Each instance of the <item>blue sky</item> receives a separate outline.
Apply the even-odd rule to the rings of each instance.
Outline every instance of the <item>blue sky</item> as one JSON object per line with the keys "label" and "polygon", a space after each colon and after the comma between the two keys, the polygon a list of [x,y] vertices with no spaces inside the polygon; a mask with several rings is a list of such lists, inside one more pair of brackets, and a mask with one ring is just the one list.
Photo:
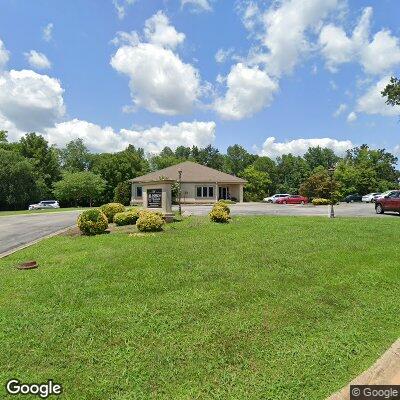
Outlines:
{"label": "blue sky", "polygon": [[93,151],[117,151],[130,143],[155,153],[165,146],[214,144],[224,152],[229,144],[239,143],[249,150],[274,157],[287,152],[302,154],[309,145],[323,144],[341,153],[350,146],[365,143],[400,153],[400,111],[385,105],[378,92],[390,75],[400,74],[400,17],[396,0],[363,1],[319,0],[246,1],[208,0],[107,0],[45,1],[1,0],[0,20],[0,129],[7,129],[11,139],[16,140],[26,131],[35,130],[60,146],[80,135]]}

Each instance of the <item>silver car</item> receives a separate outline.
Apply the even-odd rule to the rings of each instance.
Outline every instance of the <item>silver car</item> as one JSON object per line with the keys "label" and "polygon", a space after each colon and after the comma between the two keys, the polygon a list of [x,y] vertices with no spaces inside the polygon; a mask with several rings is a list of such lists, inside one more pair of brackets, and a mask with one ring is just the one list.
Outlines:
{"label": "silver car", "polygon": [[55,209],[60,208],[58,201],[54,200],[43,200],[45,201],[41,201],[38,203],[29,205],[29,210],[48,209]]}

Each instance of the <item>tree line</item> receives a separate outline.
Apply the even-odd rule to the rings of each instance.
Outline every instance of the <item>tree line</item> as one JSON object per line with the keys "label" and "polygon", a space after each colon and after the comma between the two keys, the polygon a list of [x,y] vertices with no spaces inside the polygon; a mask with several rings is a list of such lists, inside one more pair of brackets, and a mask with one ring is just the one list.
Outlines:
{"label": "tree line", "polygon": [[138,176],[188,160],[244,178],[249,182],[245,185],[244,196],[246,201],[261,201],[265,196],[278,192],[295,194],[300,193],[309,197],[320,197],[329,198],[332,191],[332,180],[328,173],[330,167],[335,166],[334,179],[334,189],[336,196],[341,197],[351,193],[363,194],[397,188],[400,173],[396,168],[398,160],[394,155],[383,149],[371,149],[365,145],[351,149],[342,157],[337,156],[330,148],[312,147],[302,156],[287,154],[274,159],[249,153],[245,148],[236,144],[228,147],[225,155],[211,145],[204,148],[179,146],[174,150],[166,146],[158,155],[146,155],[143,149],[130,145],[124,150],[119,152],[94,154],[90,152],[81,139],[73,140],[61,149],[50,145],[43,136],[33,133],[28,133],[17,142],[8,142],[6,131],[0,131],[0,209],[24,209],[31,203],[48,198],[54,198],[60,201],[63,206],[82,206],[97,205],[113,201],[129,204],[131,188],[128,180]]}

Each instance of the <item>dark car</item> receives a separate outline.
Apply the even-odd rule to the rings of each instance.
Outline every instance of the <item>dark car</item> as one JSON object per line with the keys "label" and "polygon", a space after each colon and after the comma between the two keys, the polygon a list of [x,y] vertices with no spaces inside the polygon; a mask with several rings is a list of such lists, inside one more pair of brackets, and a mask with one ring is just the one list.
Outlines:
{"label": "dark car", "polygon": [[396,191],[393,191],[389,194],[383,197],[380,197],[376,199],[375,205],[375,209],[377,214],[382,214],[387,211],[397,212],[400,213],[400,190]]}
{"label": "dark car", "polygon": [[362,196],[358,194],[350,194],[352,195],[348,195],[344,200],[345,202],[350,203],[357,202],[361,202],[362,200]]}

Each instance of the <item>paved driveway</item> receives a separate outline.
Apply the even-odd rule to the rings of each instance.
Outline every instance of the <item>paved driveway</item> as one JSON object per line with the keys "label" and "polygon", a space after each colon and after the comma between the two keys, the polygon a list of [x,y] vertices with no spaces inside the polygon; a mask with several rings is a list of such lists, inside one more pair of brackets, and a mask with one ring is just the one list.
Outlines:
{"label": "paved driveway", "polygon": [[[230,206],[232,215],[275,215],[298,216],[328,216],[329,212],[329,206],[296,205],[282,205],[262,203],[240,203]],[[373,204],[355,203],[349,204],[345,203],[341,203],[335,207],[335,214],[339,217],[385,217],[389,219],[390,215],[395,216],[399,214],[394,214],[376,215]],[[211,210],[211,206],[191,205],[185,205],[181,208],[188,213],[194,215],[205,215]]]}
{"label": "paved driveway", "polygon": [[75,224],[78,214],[79,216],[80,211],[69,211],[67,212],[62,212],[25,215],[17,215],[0,217],[0,256],[14,249],[16,249],[31,242]]}

